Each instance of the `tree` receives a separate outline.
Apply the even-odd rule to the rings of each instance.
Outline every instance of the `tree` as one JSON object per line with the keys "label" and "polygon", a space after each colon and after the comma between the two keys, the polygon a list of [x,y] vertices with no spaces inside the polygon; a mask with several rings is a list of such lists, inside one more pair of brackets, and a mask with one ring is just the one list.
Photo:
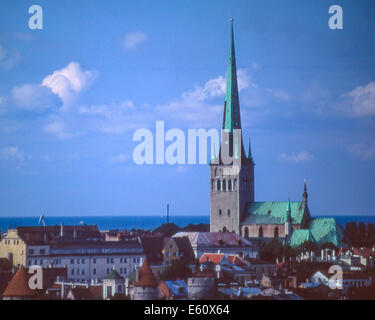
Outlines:
{"label": "tree", "polygon": [[177,260],[173,261],[171,265],[160,275],[160,279],[165,280],[170,280],[185,279],[191,276],[192,272],[188,265],[188,262],[184,259],[179,259],[181,260]]}

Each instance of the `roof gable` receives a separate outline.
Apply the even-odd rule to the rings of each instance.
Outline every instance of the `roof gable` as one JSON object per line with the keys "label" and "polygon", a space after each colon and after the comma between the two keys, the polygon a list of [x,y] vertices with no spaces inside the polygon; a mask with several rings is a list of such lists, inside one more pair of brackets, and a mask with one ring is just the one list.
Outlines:
{"label": "roof gable", "polygon": [[21,266],[13,277],[11,281],[5,290],[3,294],[3,296],[12,297],[35,297],[39,295],[39,291],[37,290],[32,290],[29,286],[29,280],[31,275],[27,273],[26,269],[22,266]]}
{"label": "roof gable", "polygon": [[313,236],[319,245],[326,243],[331,243],[338,247],[345,247],[344,236],[341,228],[335,219],[336,218],[314,218],[310,223],[309,228]]}
{"label": "roof gable", "polygon": [[309,229],[300,229],[298,230],[294,230],[291,237],[289,242],[292,247],[297,247],[309,241],[315,242],[315,240],[312,234]]}

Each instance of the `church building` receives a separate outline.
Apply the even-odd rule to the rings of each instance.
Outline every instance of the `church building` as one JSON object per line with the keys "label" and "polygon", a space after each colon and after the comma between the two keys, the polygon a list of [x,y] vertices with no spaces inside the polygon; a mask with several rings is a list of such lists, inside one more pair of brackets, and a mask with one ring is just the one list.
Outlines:
{"label": "church building", "polygon": [[223,121],[221,135],[220,149],[217,155],[213,152],[210,164],[210,232],[233,232],[247,238],[262,240],[277,239],[288,242],[293,246],[297,246],[307,241],[311,241],[319,245],[331,243],[338,247],[346,246],[342,230],[334,218],[312,218],[309,211],[307,186],[305,181],[301,201],[263,202],[255,201],[254,190],[254,161],[249,142],[247,155],[242,136],[239,97],[237,79],[233,24],[232,18],[231,25],[230,47],[227,74]]}

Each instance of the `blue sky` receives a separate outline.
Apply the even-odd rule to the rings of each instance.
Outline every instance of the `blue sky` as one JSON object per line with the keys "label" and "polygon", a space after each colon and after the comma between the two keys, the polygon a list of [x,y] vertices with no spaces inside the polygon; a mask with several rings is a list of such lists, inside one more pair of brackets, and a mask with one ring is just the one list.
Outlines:
{"label": "blue sky", "polygon": [[[372,192],[375,188],[375,5],[373,1],[254,1],[87,1],[24,1],[2,0],[0,6],[0,213],[4,216],[37,216],[43,212],[48,216],[101,215],[159,215],[164,213],[167,201],[171,204],[171,214],[182,215],[209,215],[209,171],[206,165],[134,165],[131,154],[137,144],[132,141],[133,132],[139,128],[155,129],[155,120],[164,120],[166,128],[221,128],[225,77],[229,48],[230,16],[234,17],[235,36],[242,122],[245,141],[251,138],[255,169],[255,200],[286,200],[289,193],[293,200],[301,200],[304,178],[308,181],[310,209],[313,215],[342,214],[375,214]],[[328,29],[328,7],[333,4],[342,5],[344,18],[344,30]],[[44,30],[31,30],[28,26],[28,8],[35,3],[43,7]]]}

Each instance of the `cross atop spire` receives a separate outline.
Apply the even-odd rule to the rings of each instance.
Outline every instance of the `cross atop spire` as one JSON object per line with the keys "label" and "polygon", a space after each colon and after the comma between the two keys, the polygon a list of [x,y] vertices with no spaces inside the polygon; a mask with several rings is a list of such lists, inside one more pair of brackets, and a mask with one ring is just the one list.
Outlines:
{"label": "cross atop spire", "polygon": [[226,87],[225,102],[223,124],[222,130],[223,129],[229,132],[233,132],[233,129],[241,129],[240,109],[239,104],[238,85],[237,78],[236,65],[235,52],[234,39],[233,22],[233,18],[231,18],[231,29],[230,48],[228,64],[227,72]]}

